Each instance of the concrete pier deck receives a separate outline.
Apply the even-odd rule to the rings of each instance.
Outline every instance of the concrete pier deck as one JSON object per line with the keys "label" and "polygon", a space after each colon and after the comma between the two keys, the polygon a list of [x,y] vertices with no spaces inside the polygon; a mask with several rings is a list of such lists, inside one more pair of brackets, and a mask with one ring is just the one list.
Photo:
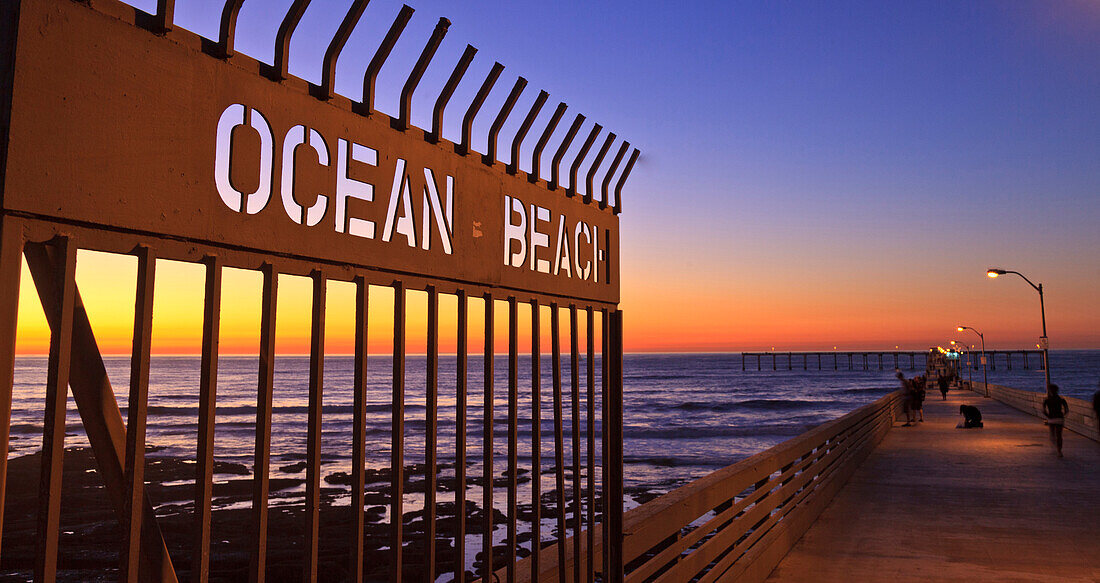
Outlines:
{"label": "concrete pier deck", "polygon": [[[816,521],[772,573],[768,581],[990,581],[1005,582],[1072,581],[1100,582],[1100,444],[1066,430],[1063,460],[1056,457],[1044,421],[970,392],[954,392],[943,402],[937,392],[929,391],[925,407],[925,422],[909,428],[897,423]],[[985,428],[970,430],[957,429],[959,404],[976,404],[983,413]]]}

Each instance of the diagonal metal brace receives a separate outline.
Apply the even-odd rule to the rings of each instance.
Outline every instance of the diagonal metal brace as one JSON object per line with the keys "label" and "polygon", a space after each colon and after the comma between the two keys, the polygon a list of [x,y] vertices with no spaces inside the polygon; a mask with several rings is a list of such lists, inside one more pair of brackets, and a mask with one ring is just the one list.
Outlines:
{"label": "diagonal metal brace", "polygon": [[[107,493],[121,522],[125,504],[125,483],[123,463],[125,459],[126,429],[85,309],[78,290],[73,306],[70,387]],[[57,308],[62,282],[56,280],[57,263],[64,260],[51,246],[44,244],[26,244],[25,256],[47,320],[52,330],[56,329],[61,318]],[[143,519],[139,579],[144,582],[174,583],[178,580],[150,501],[146,495]]]}

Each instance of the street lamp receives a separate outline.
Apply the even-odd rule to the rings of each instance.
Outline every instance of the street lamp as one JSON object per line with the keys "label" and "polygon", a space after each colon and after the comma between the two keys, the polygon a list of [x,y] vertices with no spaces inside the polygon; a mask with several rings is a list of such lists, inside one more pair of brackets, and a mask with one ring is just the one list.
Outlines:
{"label": "street lamp", "polygon": [[961,326],[957,326],[957,331],[961,332],[968,329],[978,335],[981,341],[981,347],[982,353],[981,360],[983,368],[983,384],[985,385],[986,393],[986,397],[990,397],[990,392],[988,384],[987,372],[986,368],[987,364],[987,360],[985,352],[984,341],[984,335],[972,327],[959,325]]}
{"label": "street lamp", "polygon": [[1042,326],[1041,347],[1043,355],[1046,389],[1048,393],[1050,389],[1050,369],[1047,331],[1045,320],[1045,309],[1043,297],[1043,287],[1041,283],[1037,285],[1029,280],[1026,276],[1016,271],[993,268],[987,269],[987,276],[994,279],[1000,275],[1010,274],[1015,274],[1019,276],[1035,289],[1039,293]]}

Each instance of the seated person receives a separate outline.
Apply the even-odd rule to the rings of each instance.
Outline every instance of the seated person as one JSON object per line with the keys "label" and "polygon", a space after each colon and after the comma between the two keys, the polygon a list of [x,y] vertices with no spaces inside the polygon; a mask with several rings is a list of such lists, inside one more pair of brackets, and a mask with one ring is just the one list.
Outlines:
{"label": "seated person", "polygon": [[978,408],[970,405],[960,405],[960,412],[964,417],[964,421],[961,427],[964,428],[979,428],[983,427],[982,418],[981,414]]}

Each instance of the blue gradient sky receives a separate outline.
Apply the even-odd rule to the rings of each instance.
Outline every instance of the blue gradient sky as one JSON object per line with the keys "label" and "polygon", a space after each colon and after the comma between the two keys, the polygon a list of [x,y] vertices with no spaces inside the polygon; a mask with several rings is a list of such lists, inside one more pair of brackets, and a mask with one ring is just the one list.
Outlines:
{"label": "blue gradient sky", "polygon": [[[454,22],[414,101],[413,123],[425,127],[433,100],[467,42],[481,50],[451,103],[444,134],[453,139],[466,105],[495,59],[507,67],[475,125],[475,150],[483,151],[488,126],[518,74],[530,82],[499,142],[506,145],[540,88],[552,95],[532,133],[544,125],[558,100],[600,123],[643,150],[625,194],[622,219],[623,307],[627,312],[628,350],[717,350],[852,347],[924,347],[952,340],[956,323],[984,328],[992,346],[1030,347],[1039,333],[1037,294],[1020,280],[988,280],[983,274],[989,265],[1016,269],[1046,284],[1051,342],[1054,348],[1100,347],[1100,3],[1086,0],[950,2],[906,1],[799,2],[560,2],[415,0],[416,13],[379,79],[378,109],[393,114],[400,85],[440,15]],[[314,0],[293,39],[291,72],[317,82],[321,56],[351,0]],[[401,3],[373,0],[344,52],[338,71],[337,91],[359,99],[362,72]],[[290,1],[248,0],[238,20],[238,50],[270,63],[274,33]],[[214,38],[221,2],[178,0],[177,23]],[[155,0],[133,4],[154,11]]]}

